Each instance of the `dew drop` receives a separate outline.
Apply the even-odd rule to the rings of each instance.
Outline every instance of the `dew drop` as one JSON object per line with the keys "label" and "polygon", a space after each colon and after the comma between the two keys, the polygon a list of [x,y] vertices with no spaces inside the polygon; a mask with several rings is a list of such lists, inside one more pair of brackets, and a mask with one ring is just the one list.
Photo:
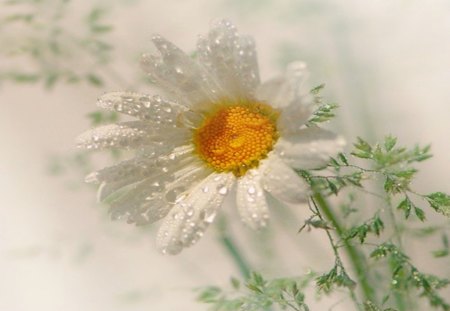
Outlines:
{"label": "dew drop", "polygon": [[186,211],[186,215],[189,217],[192,217],[194,213],[194,211],[191,207],[190,209]]}
{"label": "dew drop", "polygon": [[173,214],[172,217],[175,220],[183,220],[184,218],[184,214],[179,212],[177,212]]}
{"label": "dew drop", "polygon": [[200,218],[206,223],[212,223],[214,221],[216,214],[216,212],[214,211],[209,211],[203,210],[202,212],[201,210]]}
{"label": "dew drop", "polygon": [[217,189],[219,194],[224,195],[226,195],[228,191],[228,188],[226,186],[222,185],[218,185]]}
{"label": "dew drop", "polygon": [[180,186],[181,187],[176,187],[166,192],[165,197],[166,201],[169,203],[173,204],[179,201],[180,195],[182,193],[186,190],[184,187]]}
{"label": "dew drop", "polygon": [[256,192],[256,188],[254,186],[250,186],[247,191],[249,194],[254,194]]}

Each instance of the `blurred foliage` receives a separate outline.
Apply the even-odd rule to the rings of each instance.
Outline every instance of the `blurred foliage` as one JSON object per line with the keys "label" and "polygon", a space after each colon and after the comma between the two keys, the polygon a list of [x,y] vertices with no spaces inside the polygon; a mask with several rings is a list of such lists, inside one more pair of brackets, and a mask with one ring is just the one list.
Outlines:
{"label": "blurred foliage", "polygon": [[298,277],[282,278],[270,280],[264,279],[260,273],[253,272],[242,285],[237,278],[231,278],[232,291],[226,291],[218,287],[212,286],[201,289],[197,299],[198,301],[211,305],[210,310],[219,311],[234,311],[238,310],[257,311],[271,310],[271,308],[277,306],[283,310],[287,309],[301,311],[306,311],[310,310],[305,301],[304,290],[315,277],[314,273],[310,273],[303,277]]}
{"label": "blurred foliage", "polygon": [[80,17],[76,8],[76,3],[68,0],[9,0],[3,2],[0,20],[0,56],[6,60],[0,69],[0,83],[10,82],[19,83],[40,83],[48,89],[52,88],[58,83],[66,83],[71,84],[84,82],[95,87],[103,86],[106,74],[105,69],[111,58],[112,45],[109,41],[108,34],[114,29],[108,18],[109,12],[106,8],[92,4],[90,9]]}

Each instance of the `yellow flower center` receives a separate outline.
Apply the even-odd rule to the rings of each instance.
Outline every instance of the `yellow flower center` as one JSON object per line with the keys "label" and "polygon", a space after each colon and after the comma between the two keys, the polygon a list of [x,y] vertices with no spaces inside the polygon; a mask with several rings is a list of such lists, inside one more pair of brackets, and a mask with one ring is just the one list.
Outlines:
{"label": "yellow flower center", "polygon": [[247,101],[243,103],[227,105],[221,107],[205,119],[199,128],[194,131],[194,141],[196,153],[210,166],[216,171],[221,172],[231,172],[238,177],[244,175],[246,171],[259,165],[260,160],[264,159],[272,149],[274,144],[278,138],[278,133],[276,127],[276,121],[278,117],[278,113],[271,107],[263,103]]}

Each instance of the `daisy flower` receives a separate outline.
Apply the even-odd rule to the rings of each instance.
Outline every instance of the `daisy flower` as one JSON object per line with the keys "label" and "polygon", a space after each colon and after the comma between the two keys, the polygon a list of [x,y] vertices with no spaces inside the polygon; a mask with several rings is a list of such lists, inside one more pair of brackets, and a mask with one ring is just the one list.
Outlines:
{"label": "daisy flower", "polygon": [[100,184],[98,198],[110,205],[112,219],[125,219],[130,223],[141,225],[164,219],[157,235],[157,245],[163,253],[175,254],[197,242],[216,216],[226,196],[235,189],[236,205],[242,221],[251,228],[258,229],[267,226],[269,215],[266,193],[281,201],[296,204],[305,202],[308,197],[308,184],[292,169],[312,169],[321,167],[343,147],[345,141],[335,134],[315,126],[304,126],[312,113],[311,99],[303,84],[307,74],[305,64],[298,62],[290,64],[283,75],[261,84],[254,41],[252,37],[240,35],[230,22],[222,21],[213,26],[207,35],[199,38],[195,55],[191,57],[159,35],[152,38],[160,55],[145,54],[142,58],[143,69],[163,92],[164,96],[122,92],[106,93],[97,100],[99,107],[128,115],[138,120],[97,127],[78,136],[78,146],[89,149],[123,148],[135,150],[135,157],[92,173],[86,177],[86,181]]}

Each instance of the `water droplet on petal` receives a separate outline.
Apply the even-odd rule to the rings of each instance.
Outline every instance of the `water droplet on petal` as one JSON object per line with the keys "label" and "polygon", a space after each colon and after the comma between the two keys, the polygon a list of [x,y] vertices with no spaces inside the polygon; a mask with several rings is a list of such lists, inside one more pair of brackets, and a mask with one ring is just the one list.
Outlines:
{"label": "water droplet on petal", "polygon": [[226,195],[228,191],[228,188],[227,187],[223,185],[219,185],[217,188],[219,194],[224,195]]}
{"label": "water droplet on petal", "polygon": [[216,212],[215,211],[211,211],[203,210],[201,213],[200,218],[206,223],[212,223],[214,221],[216,214]]}
{"label": "water droplet on petal", "polygon": [[169,203],[174,204],[179,201],[180,194],[184,192],[186,190],[184,187],[180,186],[181,187],[176,187],[166,192],[165,197],[166,201]]}
{"label": "water droplet on petal", "polygon": [[187,211],[186,210],[186,215],[189,217],[193,216],[194,212],[194,211],[192,208],[190,209]]}

